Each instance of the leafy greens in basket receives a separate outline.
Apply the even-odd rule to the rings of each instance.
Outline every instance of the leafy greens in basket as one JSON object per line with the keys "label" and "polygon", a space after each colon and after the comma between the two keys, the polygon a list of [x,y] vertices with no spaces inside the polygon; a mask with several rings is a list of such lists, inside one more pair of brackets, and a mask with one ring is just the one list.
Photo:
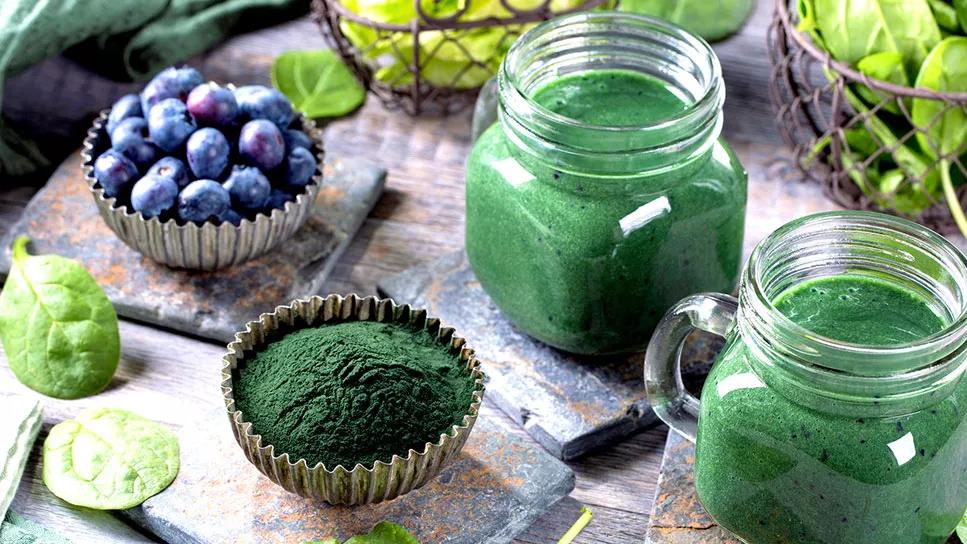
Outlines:
{"label": "leafy greens in basket", "polygon": [[[424,31],[420,33],[418,53],[422,79],[436,87],[467,89],[480,87],[494,74],[507,51],[517,36],[534,24],[503,26],[486,26],[467,29]],[[343,18],[339,29],[361,53],[363,60],[375,67],[373,78],[394,87],[403,87],[413,83],[413,73],[409,70],[415,61],[413,35],[406,31],[380,31]],[[457,15],[466,6],[466,10],[459,18],[460,22],[470,22],[493,18],[504,19],[514,16],[499,0],[421,0],[422,13],[430,18],[439,19]],[[413,0],[340,0],[345,8],[358,15],[378,23],[409,26],[418,16]],[[551,0],[551,11],[559,12],[579,7],[584,0]],[[510,5],[519,10],[533,10],[542,5],[545,0],[510,0]]]}
{"label": "leafy greens in basket", "polygon": [[[843,88],[847,101],[854,111],[866,119],[844,130],[842,162],[851,179],[877,206],[911,216],[920,215],[935,202],[945,199],[960,230],[967,235],[967,222],[956,194],[956,187],[967,181],[961,169],[967,164],[967,114],[963,106],[930,99],[900,99],[858,83]],[[799,30],[807,33],[814,43],[833,57],[871,78],[906,87],[910,86],[942,92],[967,92],[967,38],[957,35],[966,33],[967,0],[798,0]],[[830,144],[828,138],[817,143],[814,155]]]}

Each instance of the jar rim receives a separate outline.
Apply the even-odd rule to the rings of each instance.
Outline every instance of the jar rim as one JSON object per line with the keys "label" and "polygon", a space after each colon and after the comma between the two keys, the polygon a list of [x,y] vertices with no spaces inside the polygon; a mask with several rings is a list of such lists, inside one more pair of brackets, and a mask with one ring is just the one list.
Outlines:
{"label": "jar rim", "polygon": [[[721,131],[725,90],[718,58],[705,40],[671,23],[654,17],[614,11],[574,13],[546,21],[527,31],[510,48],[497,74],[498,117],[505,133],[516,146],[541,160],[553,162],[555,168],[572,171],[591,171],[603,175],[625,175],[672,169],[683,165],[711,148]],[[604,125],[582,121],[556,112],[533,100],[533,93],[546,82],[566,75],[608,69],[635,71],[656,78],[686,97],[683,110],[648,122],[628,125]],[[553,150],[554,159],[548,159],[548,150]]]}
{"label": "jar rim", "polygon": [[534,101],[533,106],[542,114],[559,123],[577,128],[617,132],[634,132],[664,128],[680,123],[694,114],[694,110],[702,103],[714,101],[722,90],[713,82],[721,80],[722,75],[720,63],[709,43],[699,36],[663,19],[651,16],[617,11],[601,11],[599,12],[577,12],[545,21],[524,33],[509,49],[500,71],[510,85],[510,91],[518,94],[520,99],[530,101],[529,97],[521,90],[515,67],[521,61],[520,57],[528,39],[542,33],[552,32],[556,29],[582,23],[591,24],[604,22],[631,27],[639,26],[650,28],[664,33],[693,47],[696,52],[704,53],[708,63],[709,80],[701,96],[693,98],[684,110],[651,122],[638,125],[606,125],[584,122],[558,113]]}
{"label": "jar rim", "polygon": [[[949,355],[962,346],[967,338],[967,257],[947,239],[928,228],[908,220],[880,213],[864,211],[834,211],[809,215],[792,221],[779,228],[760,242],[753,251],[742,284],[753,296],[742,297],[747,304],[752,303],[752,314],[767,315],[774,327],[782,332],[784,336],[797,338],[801,344],[798,351],[824,355],[811,362],[829,369],[863,375],[912,371],[928,366]],[[867,229],[881,233],[894,233],[919,244],[954,275],[961,293],[960,305],[944,328],[930,335],[901,344],[883,345],[861,344],[838,340],[814,332],[793,321],[777,309],[764,287],[768,252],[793,241],[807,229],[816,230],[834,229],[849,230]],[[913,368],[903,368],[905,362],[918,359],[922,362]],[[853,361],[848,368],[836,363],[841,360]]]}

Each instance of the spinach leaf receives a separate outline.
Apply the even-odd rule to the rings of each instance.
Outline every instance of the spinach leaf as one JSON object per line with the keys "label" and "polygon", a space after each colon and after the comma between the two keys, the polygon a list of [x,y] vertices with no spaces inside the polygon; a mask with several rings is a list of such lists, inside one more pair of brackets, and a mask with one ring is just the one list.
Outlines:
{"label": "spinach leaf", "polygon": [[962,518],[956,529],[956,533],[963,544],[967,544],[967,511],[966,509],[964,515]]}
{"label": "spinach leaf", "polygon": [[[857,69],[862,73],[872,78],[902,86],[909,86],[909,81],[904,68],[902,54],[892,51],[885,51],[866,56],[857,63]],[[891,113],[900,114],[901,110],[894,96],[874,90],[864,85],[856,85],[857,93],[870,104],[875,105],[883,101],[883,109]]]}
{"label": "spinach leaf", "polygon": [[272,84],[290,99],[294,108],[311,118],[343,116],[353,111],[361,105],[365,98],[365,90],[337,55],[332,50],[317,50],[313,51],[293,51],[284,53],[275,59],[271,71]]}
{"label": "spinach leaf", "polygon": [[346,541],[344,544],[420,544],[416,539],[407,532],[405,528],[390,522],[383,521],[378,523],[369,534],[355,536]]}
{"label": "spinach leaf", "polygon": [[658,17],[677,24],[709,41],[721,40],[736,32],[743,24],[754,6],[754,2],[750,0],[719,0],[715,1],[705,0],[621,0],[618,6],[618,10]]}
{"label": "spinach leaf", "polygon": [[953,5],[944,0],[927,0],[938,25],[942,29],[949,32],[956,32],[960,30],[956,11]]}
{"label": "spinach leaf", "polygon": [[[406,531],[406,529],[394,523],[386,521],[381,521],[375,525],[370,533],[363,535],[358,535],[347,540],[342,544],[420,544],[417,540]],[[339,540],[335,538],[331,538],[324,540],[303,542],[303,544],[340,544]]]}
{"label": "spinach leaf", "polygon": [[[954,6],[959,24],[963,33],[967,34],[967,0],[953,0],[953,6]],[[967,544],[967,541],[964,542]]]}
{"label": "spinach leaf", "polygon": [[847,2],[840,0],[814,0],[813,11],[816,26],[823,39],[825,48],[836,59],[854,65],[861,59],[874,53],[893,51],[901,54],[908,74],[915,75],[924,59],[933,46],[941,40],[940,31],[926,0],[851,0]]}
{"label": "spinach leaf", "polygon": [[113,307],[92,276],[77,261],[54,255],[30,256],[25,248],[29,238],[21,236],[13,243],[11,271],[0,295],[0,336],[12,371],[23,384],[48,396],[65,399],[74,399],[98,393],[108,385],[117,367],[120,355],[120,343],[117,316]]}
{"label": "spinach leaf", "polygon": [[[923,130],[916,135],[921,147],[931,158],[937,159],[943,191],[952,215],[960,230],[967,236],[967,220],[955,191],[951,175],[951,155],[962,153],[967,142],[967,113],[961,105],[950,105],[941,100],[915,99],[913,103],[912,116],[914,125]],[[923,63],[916,81],[916,87],[943,92],[967,92],[967,37],[949,37],[940,42],[930,53]]]}
{"label": "spinach leaf", "polygon": [[84,410],[76,419],[63,421],[52,428],[43,446],[43,481],[53,494],[72,504],[100,510],[132,508],[164,489],[173,481],[179,470],[179,447],[177,439],[169,429],[129,411],[107,408]]}

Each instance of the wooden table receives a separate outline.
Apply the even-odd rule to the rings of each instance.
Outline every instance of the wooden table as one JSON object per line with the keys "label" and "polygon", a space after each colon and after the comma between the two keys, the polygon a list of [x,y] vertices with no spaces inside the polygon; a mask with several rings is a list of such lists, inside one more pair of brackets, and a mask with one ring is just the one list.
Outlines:
{"label": "wooden table", "polygon": [[[470,113],[444,118],[413,118],[386,110],[372,97],[354,116],[331,123],[326,142],[332,155],[362,153],[390,170],[386,193],[338,265],[326,292],[373,294],[378,279],[463,246],[463,165],[469,145]],[[123,357],[116,376],[107,392],[74,402],[45,399],[45,425],[12,508],[78,542],[143,542],[153,540],[109,513],[80,511],[54,498],[41,482],[40,446],[50,426],[90,406],[126,407],[176,428],[189,424],[196,415],[221,404],[218,381],[223,346],[131,322],[121,322]],[[768,63],[764,40],[772,2],[761,0],[754,17],[739,35],[717,46],[728,85],[725,133],[750,171],[750,208],[747,247],[790,217],[835,207],[821,197],[817,186],[802,183],[781,145],[767,97]],[[659,427],[630,438],[623,443],[570,463],[577,474],[577,489],[517,538],[519,543],[554,543],[576,518],[581,504],[590,505],[595,517],[576,542],[620,544],[643,541],[667,429]],[[62,103],[62,86],[50,82],[83,79],[88,108],[109,105],[114,97],[133,88],[100,81],[64,59],[53,59],[16,78],[8,88],[5,111],[17,118],[77,119],[79,106]],[[231,40],[192,62],[215,80],[268,82],[268,64],[281,50],[325,47],[316,27],[305,19]],[[11,223],[35,188],[5,188],[0,195],[0,234]],[[4,367],[0,371],[0,393],[32,394]],[[523,434],[508,418],[500,416],[507,429]]]}

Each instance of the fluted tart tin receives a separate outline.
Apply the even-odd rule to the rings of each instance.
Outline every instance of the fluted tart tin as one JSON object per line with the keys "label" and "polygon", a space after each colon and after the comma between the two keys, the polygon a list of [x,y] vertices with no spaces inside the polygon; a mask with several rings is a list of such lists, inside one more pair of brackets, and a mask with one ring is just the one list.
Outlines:
{"label": "fluted tart tin", "polygon": [[[444,326],[437,318],[429,317],[426,311],[396,304],[393,300],[374,297],[330,295],[324,298],[316,296],[291,302],[246,324],[245,330],[237,333],[223,360],[221,387],[232,431],[248,460],[268,478],[286,490],[304,497],[342,505],[372,504],[396,498],[422,486],[433,478],[455,458],[464,445],[476,421],[484,390],[484,376],[474,352],[452,328]],[[474,380],[473,392],[467,400],[467,408],[460,424],[455,424],[441,433],[435,442],[426,442],[420,452],[412,449],[394,454],[389,463],[379,460],[367,466],[358,463],[349,469],[341,464],[330,468],[321,461],[310,467],[305,458],[294,459],[286,452],[277,451],[253,430],[253,425],[237,407],[234,391],[237,369],[244,368],[247,359],[261,348],[290,332],[304,328],[321,327],[351,321],[367,321],[399,324],[427,331],[439,344],[459,356],[460,366],[468,371]]]}
{"label": "fluted tart tin", "polygon": [[209,271],[242,263],[265,254],[279,244],[293,236],[311,215],[323,180],[324,151],[323,131],[310,119],[300,115],[301,130],[311,139],[316,152],[316,172],[303,191],[281,209],[273,209],[270,216],[260,212],[253,220],[245,218],[238,227],[226,221],[219,224],[208,222],[199,225],[190,221],[180,226],[174,219],[145,218],[139,213],[131,210],[116,198],[107,196],[93,174],[93,164],[98,155],[111,146],[105,126],[110,110],[103,110],[88,131],[82,147],[82,169],[93,198],[106,225],[128,246],[155,261],[171,267]]}

